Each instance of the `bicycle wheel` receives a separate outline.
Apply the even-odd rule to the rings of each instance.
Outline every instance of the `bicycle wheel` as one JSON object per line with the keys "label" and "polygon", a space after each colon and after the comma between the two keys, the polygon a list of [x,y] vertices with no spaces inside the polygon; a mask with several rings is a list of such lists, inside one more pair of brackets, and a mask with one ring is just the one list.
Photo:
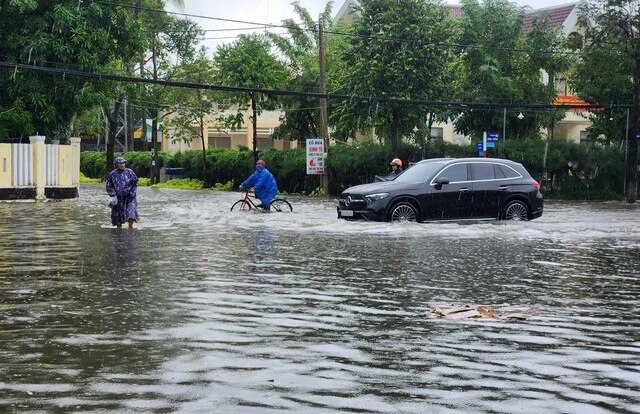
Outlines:
{"label": "bicycle wheel", "polygon": [[245,200],[237,200],[232,206],[230,210],[231,211],[247,211],[252,209],[251,205],[249,202],[245,202]]}
{"label": "bicycle wheel", "polygon": [[275,199],[271,201],[270,207],[271,209],[277,212],[292,212],[292,207],[290,203],[286,200],[284,199]]}

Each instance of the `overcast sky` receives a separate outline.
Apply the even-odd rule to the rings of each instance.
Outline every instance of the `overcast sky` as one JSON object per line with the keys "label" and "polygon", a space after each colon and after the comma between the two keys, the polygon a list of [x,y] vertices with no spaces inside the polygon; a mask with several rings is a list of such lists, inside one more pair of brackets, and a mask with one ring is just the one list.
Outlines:
{"label": "overcast sky", "polygon": [[[180,10],[169,5],[168,10],[196,16],[202,16],[221,19],[234,20],[239,22],[230,22],[190,16],[204,29],[208,30],[205,36],[205,45],[209,50],[211,56],[218,44],[233,41],[238,34],[250,32],[246,30],[238,30],[257,27],[256,25],[239,23],[240,21],[264,24],[280,24],[282,20],[289,18],[297,18],[289,0],[183,0],[185,6]],[[511,0],[518,5],[530,7],[534,9],[571,3],[571,0]],[[300,0],[301,6],[307,9],[312,17],[317,17],[326,4],[328,0]],[[342,6],[345,0],[334,0],[332,15],[336,14]],[[460,2],[453,0],[449,0],[445,3],[457,4]],[[273,29],[277,34],[279,29]],[[284,29],[280,29],[281,34]]]}

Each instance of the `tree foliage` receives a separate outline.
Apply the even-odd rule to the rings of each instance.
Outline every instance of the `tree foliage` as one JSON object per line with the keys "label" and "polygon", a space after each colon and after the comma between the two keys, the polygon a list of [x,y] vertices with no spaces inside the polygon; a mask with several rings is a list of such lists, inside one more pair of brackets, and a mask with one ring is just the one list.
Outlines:
{"label": "tree foliage", "polygon": [[[437,2],[418,0],[387,1],[383,0],[363,0],[359,9],[360,17],[356,20],[346,41],[346,47],[342,55],[343,63],[336,69],[341,69],[339,73],[333,73],[340,88],[332,92],[362,96],[377,96],[389,98],[434,100],[444,98],[445,85],[449,83],[450,77],[449,65],[452,59],[453,23],[448,14],[448,10]],[[409,135],[420,120],[426,119],[430,109],[425,107],[398,103],[354,100],[335,104],[331,116],[336,128],[336,135],[346,138],[354,135],[355,131],[376,128],[378,135],[389,139],[394,157],[398,155],[398,142],[400,137]]]}
{"label": "tree foliage", "polygon": [[[632,104],[630,119],[630,136],[626,169],[626,190],[627,202],[635,202],[637,198],[637,181],[638,141],[633,139],[640,130],[640,4],[635,0],[589,0],[582,5],[580,11],[580,22],[585,31],[581,60],[576,69],[574,88],[580,96],[591,102],[604,102]],[[618,119],[621,124],[623,118],[620,111],[616,112],[612,109],[594,113],[595,125],[594,131],[606,129],[608,118]],[[627,137],[627,131],[623,132],[619,129],[610,131],[621,139]]]}
{"label": "tree foliage", "polygon": [[[161,7],[150,10],[146,10],[138,15],[138,20],[143,26],[148,47],[141,59],[138,69],[142,78],[157,80],[175,80],[180,70],[181,65],[188,65],[194,61],[197,51],[197,39],[203,33],[197,24],[191,20],[183,18],[178,18],[163,11],[164,4],[160,2]],[[159,147],[158,135],[160,119],[169,115],[168,110],[161,114],[161,110],[174,105],[169,99],[173,96],[170,88],[152,84],[145,84],[128,88],[128,95],[141,103],[145,110],[145,117],[152,120],[151,133],[154,158],[151,178],[153,183],[157,183],[159,179],[159,171],[160,163],[158,159]],[[108,154],[108,163],[111,158]]]}
{"label": "tree foliage", "polygon": [[[204,158],[206,146],[205,142],[208,136],[208,125],[209,117],[213,115],[217,106],[216,102],[219,94],[207,89],[172,88],[168,101],[167,113],[172,113],[166,119],[163,131],[170,134],[174,140],[182,140],[189,143],[194,140],[199,140],[201,144]],[[192,82],[202,84],[214,84],[215,74],[212,62],[205,55],[202,49],[195,60],[189,62],[185,62],[176,69],[175,79],[179,81]]]}
{"label": "tree foliage", "polygon": [[[285,62],[290,69],[291,78],[288,83],[288,90],[301,92],[318,91],[319,79],[319,26],[321,21],[323,31],[330,33],[334,27],[331,15],[333,1],[329,1],[320,15],[319,21],[314,20],[306,9],[299,5],[299,1],[294,1],[291,5],[302,23],[298,23],[292,19],[286,19],[281,23],[287,30],[287,36],[268,32],[267,35],[277,49],[285,58]],[[281,119],[281,125],[277,127],[274,135],[287,139],[298,139],[303,140],[320,136],[320,129],[319,125],[320,113],[318,98],[296,97],[282,97],[280,101],[285,115]],[[327,39],[330,35],[325,35],[325,45]]]}
{"label": "tree foliage", "polygon": [[[283,63],[271,53],[271,45],[265,37],[254,34],[250,35],[240,35],[238,39],[232,43],[223,45],[218,48],[214,57],[214,66],[216,70],[216,78],[219,84],[223,86],[268,89],[283,89],[289,77],[289,72]],[[241,127],[244,121],[243,110],[250,108],[253,127],[253,147],[254,157],[257,161],[257,139],[256,134],[257,116],[262,109],[274,109],[277,105],[279,100],[260,93],[230,92],[222,95],[238,108],[234,115],[223,115],[217,120],[223,125],[235,130]]]}
{"label": "tree foliage", "polygon": [[[60,68],[93,72],[114,71],[123,58],[140,53],[145,46],[138,26],[132,19],[129,9],[92,2],[78,2],[74,0],[49,1],[43,0],[1,0],[0,5],[0,60],[50,68]],[[35,71],[0,69],[0,130],[0,135],[20,136],[38,133],[55,138],[66,138],[72,120],[76,114],[105,100],[111,87],[108,83],[58,76]],[[121,4],[130,5],[132,1],[123,0]]]}
{"label": "tree foliage", "polygon": [[[545,21],[549,17],[544,15],[534,16],[530,33],[523,33],[525,12],[507,0],[462,0],[461,33],[459,42],[463,49],[461,74],[458,80],[461,101],[511,104],[552,103],[556,95],[553,79],[554,74],[568,68],[568,60],[560,52],[564,39],[558,28],[554,29]],[[480,136],[485,131],[503,131],[503,108],[467,111],[455,119],[455,127],[459,132]],[[526,116],[522,119],[516,118],[520,111],[510,111],[507,120],[507,135],[513,137],[535,134],[550,121],[546,116]],[[550,74],[547,86],[540,81],[542,69]],[[561,118],[563,114],[555,114],[555,120]]]}

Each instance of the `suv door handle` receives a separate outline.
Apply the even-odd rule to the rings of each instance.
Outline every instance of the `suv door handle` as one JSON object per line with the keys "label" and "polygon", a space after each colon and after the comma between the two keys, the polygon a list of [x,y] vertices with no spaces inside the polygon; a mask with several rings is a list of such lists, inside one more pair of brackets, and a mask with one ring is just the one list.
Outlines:
{"label": "suv door handle", "polygon": [[467,188],[462,188],[458,191],[462,192],[466,192],[470,190]]}
{"label": "suv door handle", "polygon": [[509,188],[506,186],[500,186],[499,185],[498,190],[506,190]]}

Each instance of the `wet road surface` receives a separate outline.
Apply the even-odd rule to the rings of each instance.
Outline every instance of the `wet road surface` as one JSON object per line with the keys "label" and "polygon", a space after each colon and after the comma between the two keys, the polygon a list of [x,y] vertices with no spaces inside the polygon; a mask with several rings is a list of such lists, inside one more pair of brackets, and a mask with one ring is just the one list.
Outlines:
{"label": "wet road surface", "polygon": [[[81,186],[80,200],[56,203],[0,204],[0,412],[300,413],[448,413],[452,412],[529,413],[577,413],[640,412],[640,207],[618,203],[547,202],[544,217],[525,223],[398,224],[337,221],[334,202],[292,196],[293,214],[228,212],[239,193],[140,188],[141,221],[134,231],[111,229],[103,185]],[[457,321],[437,319],[429,311],[431,305],[507,303],[537,308],[540,316],[528,321]]]}

